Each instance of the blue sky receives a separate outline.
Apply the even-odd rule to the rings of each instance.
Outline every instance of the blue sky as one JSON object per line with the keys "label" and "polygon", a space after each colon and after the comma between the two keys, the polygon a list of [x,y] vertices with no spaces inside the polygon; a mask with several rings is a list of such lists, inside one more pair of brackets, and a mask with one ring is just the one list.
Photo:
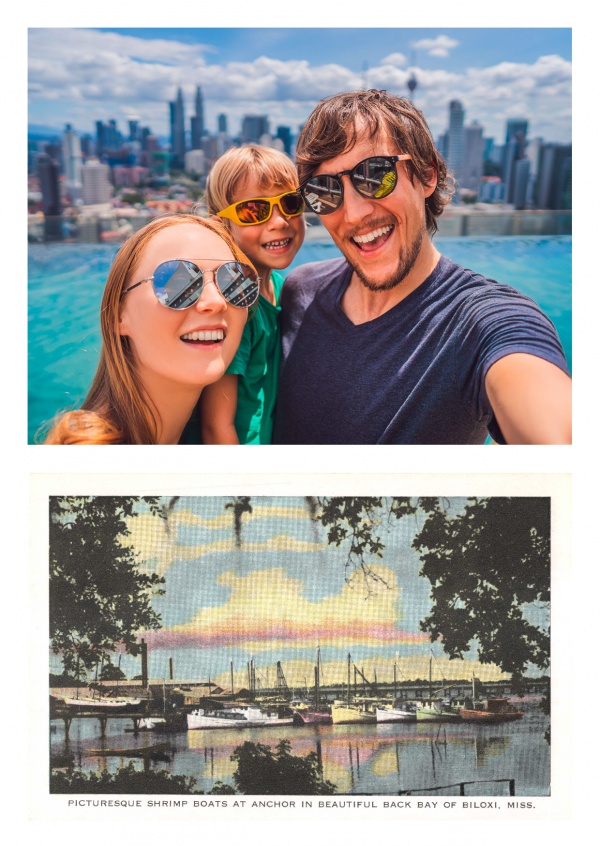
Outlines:
{"label": "blue sky", "polygon": [[187,120],[192,114],[193,95],[197,84],[203,88],[207,129],[215,132],[217,113],[228,114],[230,133],[237,134],[244,113],[269,114],[273,132],[280,123],[296,131],[318,100],[340,91],[366,87],[385,88],[403,96],[409,92],[405,84],[413,70],[418,80],[415,101],[424,112],[435,136],[446,128],[450,99],[461,99],[468,122],[476,120],[484,126],[484,134],[502,142],[507,118],[527,117],[530,136],[563,142],[571,141],[571,30],[564,28],[516,29],[486,28],[399,29],[269,28],[246,29],[91,29],[32,28],[29,32],[29,123],[62,129],[67,121],[79,132],[94,132],[94,121],[115,119],[124,131],[128,116],[134,115],[160,135],[168,134],[168,101],[174,99],[178,86],[183,88]]}

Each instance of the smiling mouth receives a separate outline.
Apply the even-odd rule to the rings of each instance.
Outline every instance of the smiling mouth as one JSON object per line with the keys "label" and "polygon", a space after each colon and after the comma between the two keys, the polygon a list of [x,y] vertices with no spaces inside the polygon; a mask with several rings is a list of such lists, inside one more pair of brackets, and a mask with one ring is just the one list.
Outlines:
{"label": "smiling mouth", "polygon": [[389,237],[394,227],[391,223],[390,225],[383,226],[361,235],[354,236],[350,239],[359,249],[366,252],[375,250],[384,243]]}
{"label": "smiling mouth", "polygon": [[272,241],[262,245],[264,249],[271,250],[276,250],[280,249],[287,248],[292,241],[291,237],[284,239],[279,240],[275,241]]}
{"label": "smiling mouth", "polygon": [[211,344],[223,341],[225,336],[225,333],[223,329],[196,331],[182,335],[180,339],[186,343],[199,344]]}

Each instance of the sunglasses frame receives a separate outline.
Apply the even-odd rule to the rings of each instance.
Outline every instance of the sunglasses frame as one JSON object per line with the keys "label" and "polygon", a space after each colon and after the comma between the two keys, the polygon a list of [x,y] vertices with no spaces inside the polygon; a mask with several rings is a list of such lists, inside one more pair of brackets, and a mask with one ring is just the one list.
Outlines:
{"label": "sunglasses frame", "polygon": [[[241,226],[250,226],[259,225],[267,222],[271,217],[273,212],[273,208],[277,205],[282,215],[287,218],[292,218],[300,216],[305,210],[305,200],[299,189],[290,191],[286,191],[274,197],[256,197],[247,199],[233,203],[221,211],[217,212],[217,216],[229,219]],[[270,205],[268,216],[263,220],[254,222],[245,222],[240,220],[237,210],[237,207],[246,203],[257,202],[255,201],[268,202]],[[298,194],[302,201],[302,207],[300,211],[289,215],[282,207],[280,202],[283,197],[294,194]]]}
{"label": "sunglasses frame", "polygon": [[[205,287],[205,274],[212,273],[212,280],[220,294],[228,305],[237,308],[250,308],[255,304],[259,297],[260,291],[260,278],[251,266],[243,262],[238,261],[234,259],[221,262],[216,268],[202,270],[193,260],[176,258],[164,261],[159,264],[155,270],[153,275],[145,278],[133,284],[121,292],[121,297],[144,283],[149,282],[154,283],[156,272],[162,265],[172,262],[181,262],[191,265],[197,269],[198,273],[193,281],[194,283],[198,278],[198,274],[201,274],[202,284],[196,300],[188,305],[181,308],[177,308],[161,301],[153,285],[153,292],[158,303],[171,311],[184,311],[196,305],[196,304],[201,297]],[[246,305],[240,306],[230,301],[225,295],[218,281],[218,273],[221,268],[229,264],[242,266],[250,270],[256,281],[256,295],[252,301]],[[208,261],[221,261],[214,259],[203,259],[203,262]]]}
{"label": "sunglasses frame", "polygon": [[[356,164],[353,168],[339,172],[338,174],[314,174],[302,183],[298,190],[301,193],[307,207],[311,211],[321,216],[333,213],[339,209],[342,205],[344,200],[344,184],[341,178],[347,174],[353,187],[359,195],[368,199],[383,199],[391,194],[395,190],[396,182],[389,192],[381,197],[370,196],[363,193],[354,182],[354,176],[357,169],[366,162],[375,159],[383,159],[390,162],[395,165],[398,161],[405,161],[413,159],[410,154],[403,154],[399,155],[375,155],[367,157]],[[317,211],[312,207],[305,194],[308,184],[313,178],[327,177],[331,179],[338,179],[340,186],[340,197],[338,205],[334,208],[328,211]],[[394,170],[397,176],[397,169],[395,166]]]}

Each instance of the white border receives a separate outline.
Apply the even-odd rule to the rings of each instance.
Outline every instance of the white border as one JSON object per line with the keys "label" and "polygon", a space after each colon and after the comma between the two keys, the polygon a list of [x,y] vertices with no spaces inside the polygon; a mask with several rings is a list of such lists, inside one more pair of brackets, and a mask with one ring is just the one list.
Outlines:
{"label": "white border", "polygon": [[[31,581],[32,618],[39,621],[31,646],[31,691],[35,691],[29,720],[33,752],[30,764],[31,814],[35,820],[94,822],[136,820],[145,824],[151,820],[190,821],[209,823],[217,833],[223,824],[239,824],[257,819],[275,825],[280,819],[290,825],[314,824],[332,826],[339,821],[377,825],[414,822],[421,820],[471,823],[485,820],[489,822],[568,820],[571,813],[570,735],[571,727],[571,664],[566,634],[572,621],[571,606],[570,540],[571,528],[569,475],[424,474],[420,475],[380,474],[296,474],[284,480],[281,474],[198,476],[156,475],[36,475],[32,476],[31,503],[32,528],[31,543],[32,560]],[[443,803],[456,797],[421,797],[427,801],[440,801],[435,811],[415,808],[416,798],[410,810],[383,810],[383,802],[394,797],[330,797],[330,801],[353,800],[375,801],[378,808],[362,809],[319,808],[315,796],[312,809],[253,809],[250,801],[261,797],[248,797],[246,808],[232,809],[231,801],[245,797],[195,797],[200,800],[229,798],[228,808],[193,808],[193,797],[162,797],[189,800],[187,808],[146,808],[147,797],[139,797],[143,808],[80,808],[68,806],[69,796],[49,796],[47,787],[48,677],[47,625],[48,496],[64,494],[145,495],[248,495],[291,496],[309,494],[320,495],[401,495],[484,496],[491,495],[550,496],[552,500],[552,616],[553,740],[551,748],[551,796],[531,799],[534,809],[507,810],[506,799],[496,799],[499,809],[462,809],[460,804],[444,811]],[[122,795],[103,798],[133,798]],[[284,802],[294,797],[279,797]]]}

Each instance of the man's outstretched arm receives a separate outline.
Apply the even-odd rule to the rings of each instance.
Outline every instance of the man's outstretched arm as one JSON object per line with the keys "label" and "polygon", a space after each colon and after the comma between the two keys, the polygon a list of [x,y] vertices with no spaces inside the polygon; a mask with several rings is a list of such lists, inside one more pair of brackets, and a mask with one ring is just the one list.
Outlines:
{"label": "man's outstretched arm", "polygon": [[485,378],[486,391],[498,424],[508,444],[570,444],[572,436],[571,379],[557,366],[539,357],[523,353],[514,353],[501,358],[490,367]]}

